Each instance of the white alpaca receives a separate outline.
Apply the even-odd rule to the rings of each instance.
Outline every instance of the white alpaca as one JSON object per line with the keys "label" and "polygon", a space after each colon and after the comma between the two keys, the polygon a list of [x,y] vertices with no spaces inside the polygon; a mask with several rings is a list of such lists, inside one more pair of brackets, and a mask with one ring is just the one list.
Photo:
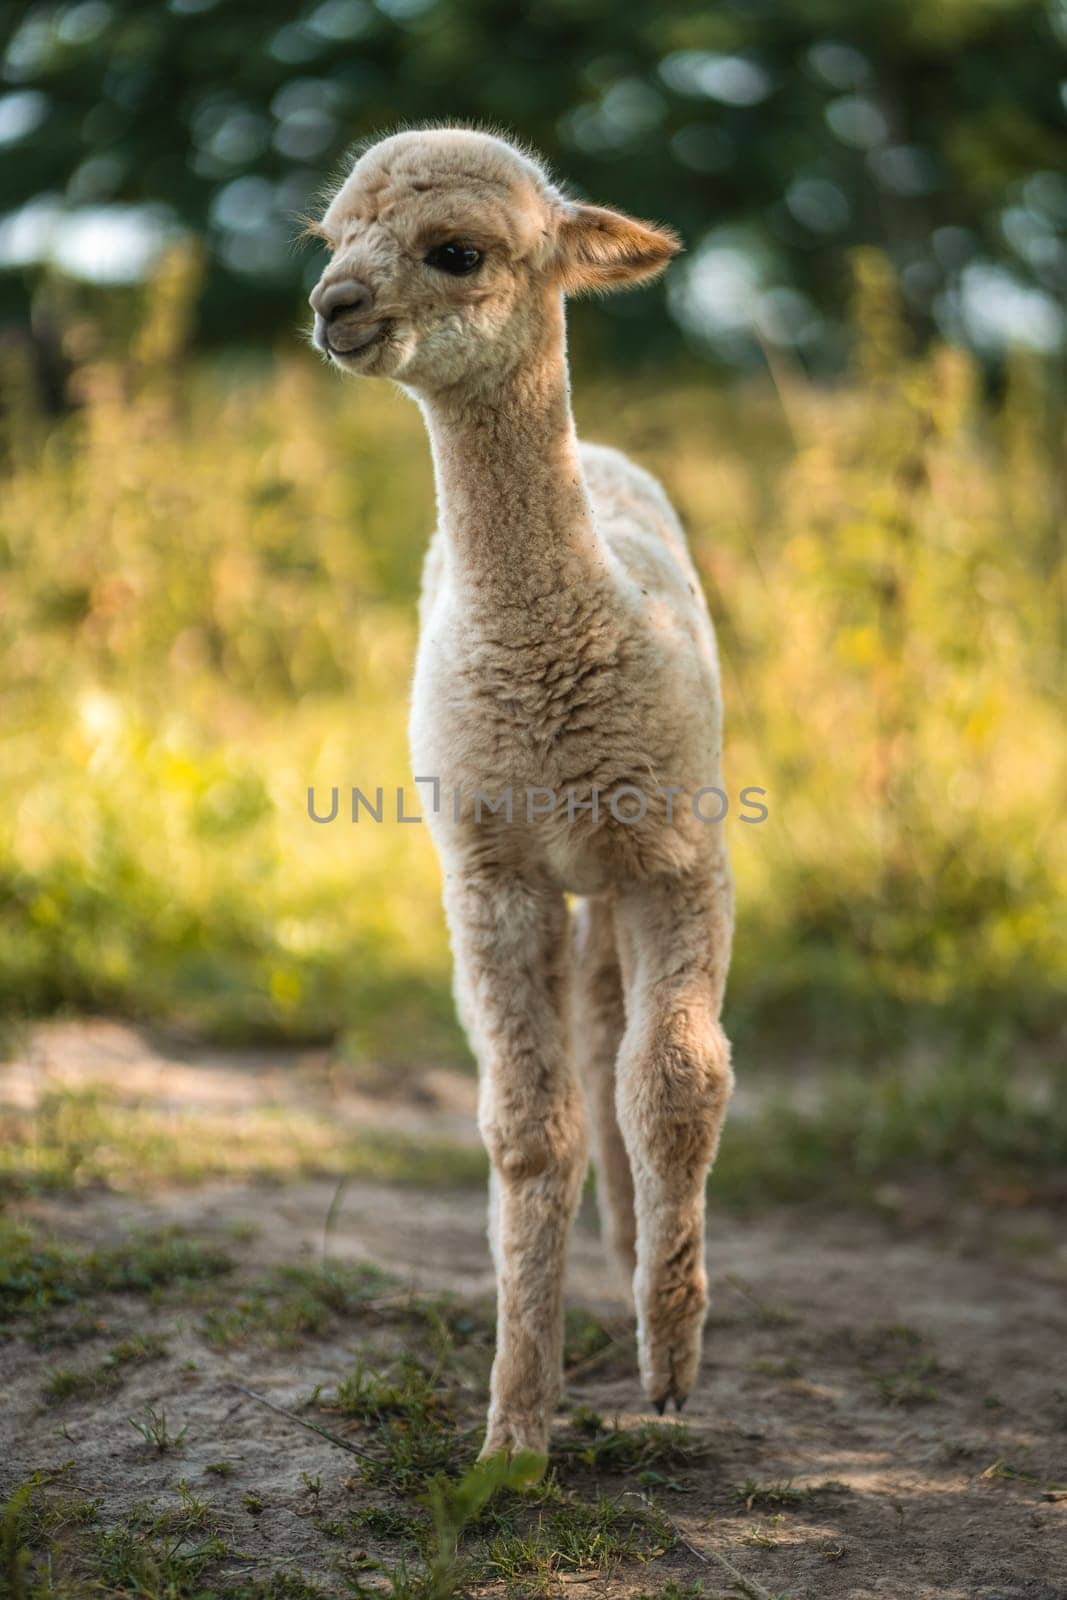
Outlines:
{"label": "white alpaca", "polygon": [[[564,331],[564,294],[627,286],[660,273],[678,244],[665,230],[565,198],[535,162],[498,138],[463,130],[421,130],[386,138],[361,156],[316,228],[334,254],[312,296],[317,346],[344,371],[393,379],[419,401],[431,439],[440,521],[426,560],[411,726],[415,775],[439,780],[439,809],[430,819],[443,870],[459,1009],[480,1065],[480,1127],[492,1162],[490,1226],[499,1290],[498,1340],[484,1453],[545,1449],[560,1386],[562,1281],[566,1244],[586,1165],[585,1112],[575,1066],[586,1076],[605,1229],[635,1294],[643,1387],[660,1411],[671,1396],[680,1408],[697,1374],[705,1309],[704,1192],[732,1084],[727,1043],[718,1025],[733,925],[730,876],[713,802],[693,798],[720,782],[721,710],[713,632],[678,521],[659,484],[616,451],[577,443],[570,407]],[[565,895],[583,896],[573,930]]]}

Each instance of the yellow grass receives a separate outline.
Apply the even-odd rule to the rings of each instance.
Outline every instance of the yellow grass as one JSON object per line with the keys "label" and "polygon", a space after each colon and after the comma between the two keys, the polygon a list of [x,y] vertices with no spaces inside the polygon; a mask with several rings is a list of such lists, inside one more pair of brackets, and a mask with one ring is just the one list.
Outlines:
{"label": "yellow grass", "polygon": [[[57,426],[20,412],[8,417],[0,538],[0,1007],[14,1016],[62,1005],[108,1007],[180,1019],[221,1035],[342,1036],[352,1053],[410,1062],[458,1052],[435,862],[425,827],[345,821],[347,786],[411,790],[404,737],[419,564],[433,513],[428,455],[415,408],[382,387],[339,382],[296,348],[254,366],[183,367],[177,359],[187,286],[181,261],[164,272],[130,357],[85,364],[79,413]],[[729,1020],[734,1033],[800,1050],[865,1047],[948,1031],[967,1040],[1052,1034],[1065,973],[1054,908],[1064,886],[1062,738],[1058,706],[1064,618],[1064,416],[1038,371],[1017,362],[997,403],[984,404],[970,359],[948,348],[905,361],[890,288],[871,261],[861,275],[861,357],[853,382],[815,390],[787,373],[722,391],[709,382],[577,377],[582,433],[620,444],[662,477],[683,512],[719,631],[726,693],[728,789],[766,788],[771,818],[759,827],[728,819],[741,907]],[[332,784],[342,787],[341,819],[327,827],[307,820],[308,785],[325,801]]]}

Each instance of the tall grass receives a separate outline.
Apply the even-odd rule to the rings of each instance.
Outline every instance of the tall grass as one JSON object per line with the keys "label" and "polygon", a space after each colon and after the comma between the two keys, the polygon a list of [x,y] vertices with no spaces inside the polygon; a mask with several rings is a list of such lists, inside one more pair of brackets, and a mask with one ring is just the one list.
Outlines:
{"label": "tall grass", "polygon": [[[0,1011],[23,1015],[71,1005],[169,1017],[220,1036],[344,1037],[353,1053],[410,1062],[458,1053],[436,867],[425,827],[359,821],[317,826],[306,817],[306,789],[410,785],[404,736],[419,565],[433,513],[428,455],[414,407],[380,386],[338,382],[295,348],[253,365],[184,366],[180,351],[193,268],[179,256],[162,271],[126,356],[83,361],[78,412],[49,426],[23,406],[6,413],[0,535]],[[860,262],[855,380],[816,390],[787,372],[726,391],[698,382],[578,381],[582,433],[623,445],[662,477],[683,512],[719,631],[727,708],[727,787],[765,787],[771,816],[757,827],[728,818],[741,913],[728,1006],[735,1036],[798,1053],[867,1051],[925,1038],[1052,1038],[1067,974],[1054,911],[1064,888],[1063,745],[1057,702],[1064,633],[1064,413],[1040,369],[1018,360],[995,404],[985,401],[971,360],[953,348],[908,358],[892,287],[875,258]]]}

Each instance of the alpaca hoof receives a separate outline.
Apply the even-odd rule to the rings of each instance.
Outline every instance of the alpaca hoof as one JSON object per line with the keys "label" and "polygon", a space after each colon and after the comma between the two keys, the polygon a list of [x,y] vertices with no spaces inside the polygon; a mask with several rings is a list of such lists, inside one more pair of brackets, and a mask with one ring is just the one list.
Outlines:
{"label": "alpaca hoof", "polygon": [[519,1493],[533,1488],[543,1479],[548,1465],[547,1453],[524,1449],[490,1449],[487,1442],[477,1458],[478,1465],[488,1476],[488,1484],[490,1492],[504,1489]]}
{"label": "alpaca hoof", "polygon": [[702,1308],[699,1317],[688,1316],[675,1322],[673,1326],[661,1327],[640,1341],[640,1363],[644,1392],[662,1416],[669,1400],[680,1413],[696,1382],[701,1356],[703,1313]]}
{"label": "alpaca hoof", "polygon": [[532,1472],[536,1463],[537,1469],[530,1481],[535,1482],[542,1476],[547,1464],[548,1442],[548,1426],[526,1416],[509,1417],[502,1415],[492,1417],[487,1427],[486,1437],[478,1457],[479,1461],[503,1459],[519,1466],[528,1466]]}
{"label": "alpaca hoof", "polygon": [[665,1394],[658,1398],[654,1398],[652,1403],[659,1416],[665,1415],[669,1401],[673,1400],[676,1412],[682,1413],[688,1397],[687,1393],[679,1394],[672,1389]]}

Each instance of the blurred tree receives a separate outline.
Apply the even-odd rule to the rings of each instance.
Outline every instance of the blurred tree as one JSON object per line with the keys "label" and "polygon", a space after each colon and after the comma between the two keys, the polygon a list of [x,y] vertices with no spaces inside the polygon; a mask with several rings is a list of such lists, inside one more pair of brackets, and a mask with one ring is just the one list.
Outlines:
{"label": "blurred tree", "polygon": [[[763,340],[795,348],[817,366],[839,358],[851,249],[878,245],[893,258],[917,330],[939,325],[981,347],[1017,340],[1049,349],[1064,337],[1058,298],[1067,282],[1067,154],[1061,52],[1067,36],[1067,0],[886,0],[874,7],[834,0],[725,0],[654,7],[628,0],[287,0],[51,0],[5,7],[0,125],[0,261],[15,269],[44,255],[98,279],[135,277],[155,238],[176,227],[205,235],[209,254],[200,330],[209,340],[257,338],[294,323],[313,262],[293,250],[294,215],[309,207],[353,140],[405,122],[445,118],[498,124],[532,143],[580,191],[677,225],[691,248],[666,301],[657,294],[612,300],[582,314],[581,335],[624,353],[677,350],[688,328],[728,359],[747,360]],[[7,273],[7,303],[14,304],[18,275]]]}

